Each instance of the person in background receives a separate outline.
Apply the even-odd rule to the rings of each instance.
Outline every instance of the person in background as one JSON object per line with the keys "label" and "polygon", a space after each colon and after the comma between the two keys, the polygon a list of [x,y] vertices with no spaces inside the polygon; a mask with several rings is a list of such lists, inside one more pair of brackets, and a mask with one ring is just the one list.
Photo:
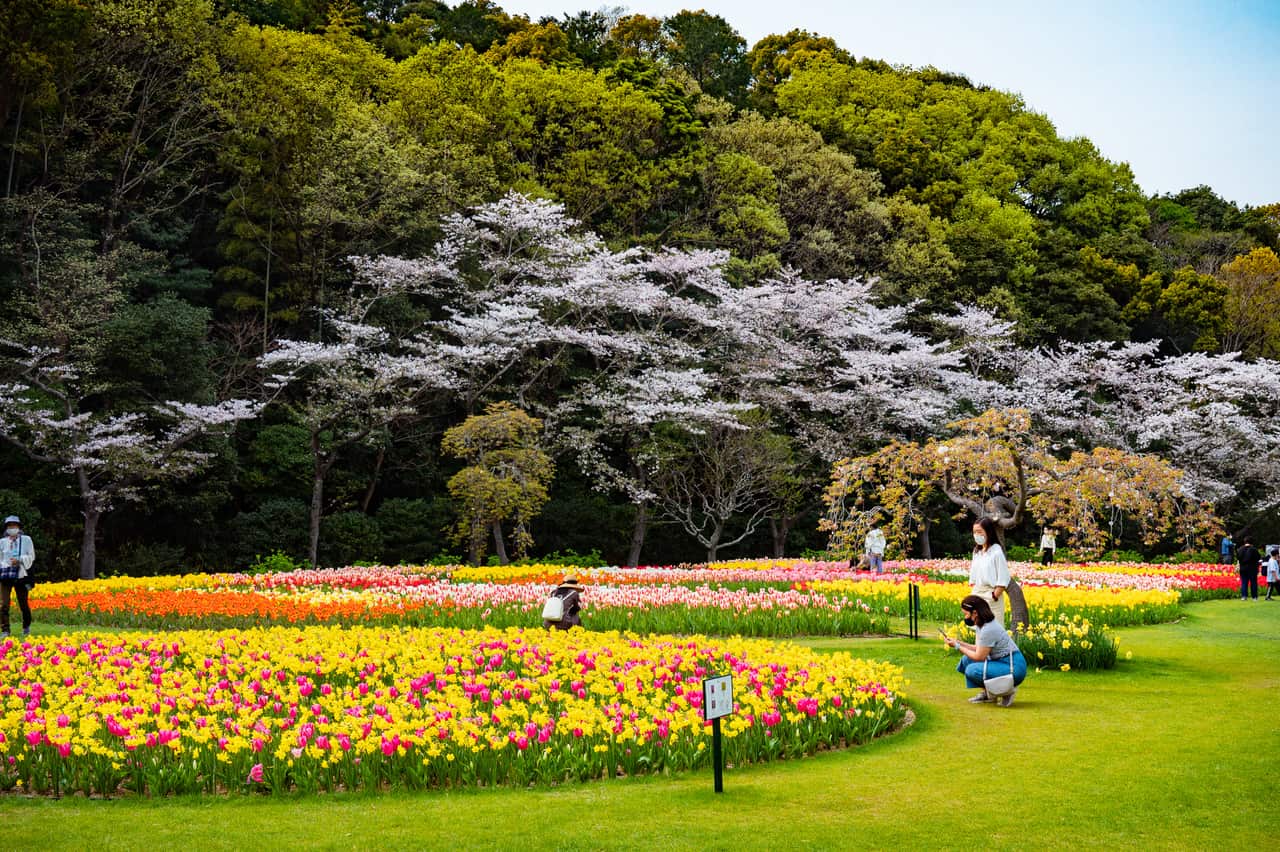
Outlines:
{"label": "person in background", "polygon": [[970,571],[971,593],[986,601],[1000,624],[1004,625],[1004,593],[1010,581],[1010,574],[1006,558],[998,538],[995,520],[989,517],[982,517],[972,527],[975,544]]}
{"label": "person in background", "polygon": [[1230,533],[1225,533],[1220,544],[1220,564],[1232,564],[1234,561],[1234,554],[1235,546]]}
{"label": "person in background", "polygon": [[584,587],[580,585],[575,575],[570,575],[565,577],[561,584],[551,593],[551,597],[558,597],[563,599],[563,617],[558,621],[552,621],[544,619],[544,628],[554,628],[567,631],[576,626],[581,628],[581,593]]}
{"label": "person in background", "polygon": [[[1011,706],[1018,687],[1027,676],[1027,663],[1020,650],[983,598],[971,594],[962,600],[961,605],[964,622],[975,629],[975,642],[971,644],[946,636],[946,644],[961,651],[963,656],[956,670],[965,675],[967,687],[981,689],[978,694],[969,699],[970,703],[996,701],[1003,707]],[[1014,692],[998,697],[988,694],[984,686],[984,677],[993,678],[1011,673],[1015,676]]]}
{"label": "person in background", "polygon": [[1267,588],[1266,600],[1272,600],[1274,593],[1280,596],[1280,547],[1272,546],[1268,551],[1268,559],[1265,565],[1265,572]]}
{"label": "person in background", "polygon": [[1047,527],[1043,531],[1040,544],[1041,552],[1041,561],[1042,565],[1050,565],[1053,563],[1056,549],[1056,532],[1053,528]]}
{"label": "person in background", "polygon": [[4,533],[0,540],[0,626],[0,637],[8,637],[10,633],[10,607],[11,597],[15,592],[22,617],[22,632],[25,637],[29,635],[32,618],[28,598],[30,586],[29,573],[35,557],[32,539],[21,532],[21,523],[18,516],[12,515],[4,520]]}
{"label": "person in background", "polygon": [[1248,592],[1255,601],[1258,597],[1258,579],[1261,556],[1250,537],[1246,537],[1243,544],[1236,553],[1241,584],[1241,600],[1246,600],[1249,596]]}
{"label": "person in background", "polygon": [[866,538],[864,549],[872,572],[879,573],[883,571],[883,561],[887,542],[881,527],[877,524],[872,527]]}

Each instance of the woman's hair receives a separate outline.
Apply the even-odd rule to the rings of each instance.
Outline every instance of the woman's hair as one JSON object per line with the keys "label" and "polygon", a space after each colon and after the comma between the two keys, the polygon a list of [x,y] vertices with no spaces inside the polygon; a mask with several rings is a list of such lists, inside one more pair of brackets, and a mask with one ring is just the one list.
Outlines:
{"label": "woman's hair", "polygon": [[995,620],[994,614],[986,600],[976,595],[968,595],[961,601],[961,608],[975,614],[978,626],[981,626]]}
{"label": "woman's hair", "polygon": [[985,545],[981,546],[975,545],[975,549],[985,549],[999,542],[998,530],[994,519],[988,516],[985,516],[976,520],[975,525],[982,528],[986,536],[986,540]]}

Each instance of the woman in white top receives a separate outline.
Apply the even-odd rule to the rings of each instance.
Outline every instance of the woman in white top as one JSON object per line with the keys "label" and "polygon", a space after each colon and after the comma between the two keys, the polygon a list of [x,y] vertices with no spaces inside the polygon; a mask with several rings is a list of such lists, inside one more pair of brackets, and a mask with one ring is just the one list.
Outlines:
{"label": "woman in white top", "polygon": [[1265,565],[1267,588],[1266,600],[1272,600],[1273,592],[1280,596],[1280,551],[1274,548],[1268,550],[1269,557]]}
{"label": "woman in white top", "polygon": [[1056,549],[1056,530],[1046,527],[1043,532],[1040,544],[1041,550],[1041,564],[1046,566],[1053,563]]}
{"label": "woman in white top", "polygon": [[870,531],[865,540],[865,553],[868,559],[871,570],[875,573],[883,572],[883,562],[887,544],[886,536],[877,524]]}
{"label": "woman in white top", "polygon": [[10,633],[10,601],[15,592],[22,617],[23,636],[29,635],[32,618],[28,600],[28,593],[31,587],[30,571],[34,561],[34,549],[31,538],[21,532],[21,522],[17,516],[11,515],[4,520],[4,533],[0,540],[0,607],[0,638],[8,637]]}
{"label": "woman in white top", "polygon": [[983,517],[973,524],[975,547],[971,563],[970,574],[971,593],[986,600],[999,624],[1004,625],[1004,593],[1011,579],[1006,558],[998,539],[996,524],[991,517]]}

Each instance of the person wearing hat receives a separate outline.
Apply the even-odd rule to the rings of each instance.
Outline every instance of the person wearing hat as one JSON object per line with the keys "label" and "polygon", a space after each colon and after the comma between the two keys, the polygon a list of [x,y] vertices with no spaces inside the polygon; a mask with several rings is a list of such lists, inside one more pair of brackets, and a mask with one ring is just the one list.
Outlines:
{"label": "person wearing hat", "polygon": [[0,540],[0,624],[0,636],[8,637],[10,633],[10,609],[11,593],[16,590],[16,596],[22,616],[23,636],[30,635],[31,613],[28,600],[28,593],[31,586],[29,573],[34,560],[34,548],[31,538],[21,532],[21,523],[18,516],[12,514],[4,520],[4,533]]}
{"label": "person wearing hat", "polygon": [[580,614],[581,608],[580,594],[583,588],[574,575],[567,575],[559,586],[551,592],[550,598],[561,598],[562,616],[557,620],[543,618],[544,628],[555,628],[566,631],[575,626],[581,627],[582,623]]}

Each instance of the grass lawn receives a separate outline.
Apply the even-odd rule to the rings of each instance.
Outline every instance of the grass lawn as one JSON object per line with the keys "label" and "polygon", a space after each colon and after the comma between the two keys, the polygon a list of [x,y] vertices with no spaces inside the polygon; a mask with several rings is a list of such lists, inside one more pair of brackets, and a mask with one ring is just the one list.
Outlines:
{"label": "grass lawn", "polygon": [[1276,812],[1280,770],[1280,602],[1215,601],[1191,605],[1180,623],[1121,630],[1121,654],[1132,650],[1133,659],[1106,673],[1032,672],[1011,709],[969,704],[953,662],[937,641],[902,639],[813,639],[809,645],[893,661],[907,668],[909,698],[920,716],[913,728],[860,749],[726,772],[724,795],[713,794],[711,773],[602,782],[550,789],[339,795],[313,797],[135,800],[0,798],[0,837],[7,845],[42,849],[485,848],[754,849],[827,848],[1005,848],[1280,849]]}

